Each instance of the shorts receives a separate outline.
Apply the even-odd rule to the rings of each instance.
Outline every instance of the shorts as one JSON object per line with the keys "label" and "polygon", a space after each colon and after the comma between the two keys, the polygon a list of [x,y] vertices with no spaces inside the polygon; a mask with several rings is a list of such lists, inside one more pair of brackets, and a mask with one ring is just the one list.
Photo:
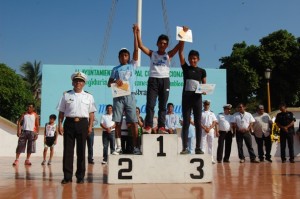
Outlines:
{"label": "shorts", "polygon": [[16,149],[16,153],[25,153],[26,144],[27,142],[27,153],[35,153],[36,151],[36,143],[34,139],[35,135],[36,134],[32,131],[22,130],[20,137],[19,135],[18,145]]}
{"label": "shorts", "polygon": [[56,144],[54,144],[55,140],[55,137],[46,137],[46,141],[44,147],[52,147]]}
{"label": "shorts", "polygon": [[122,122],[123,112],[125,112],[126,120],[126,122],[131,123],[135,123],[137,122],[136,109],[136,104],[135,95],[133,92],[131,95],[113,98],[113,116],[112,120],[115,122]]}

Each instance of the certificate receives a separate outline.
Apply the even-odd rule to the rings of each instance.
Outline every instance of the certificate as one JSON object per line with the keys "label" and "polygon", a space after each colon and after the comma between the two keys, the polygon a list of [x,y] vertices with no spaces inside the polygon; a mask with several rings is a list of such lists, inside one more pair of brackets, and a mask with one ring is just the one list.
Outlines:
{"label": "certificate", "polygon": [[131,91],[129,82],[125,81],[124,80],[122,86],[118,86],[116,83],[112,83],[111,85],[112,95],[113,98],[117,97],[126,96],[131,94]]}
{"label": "certificate", "polygon": [[215,88],[216,84],[199,84],[196,91],[194,92],[196,93],[200,93],[213,94],[213,92]]}
{"label": "certificate", "polygon": [[189,29],[186,33],[183,29],[183,27],[181,27],[177,26],[176,29],[176,40],[178,40],[188,42],[193,42],[192,35],[192,31]]}

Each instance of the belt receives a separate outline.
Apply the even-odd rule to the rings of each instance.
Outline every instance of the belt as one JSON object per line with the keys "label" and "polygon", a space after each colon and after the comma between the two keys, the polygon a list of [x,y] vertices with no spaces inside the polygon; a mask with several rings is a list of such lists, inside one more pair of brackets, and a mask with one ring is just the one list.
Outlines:
{"label": "belt", "polygon": [[220,132],[224,132],[228,133],[232,131],[225,131],[219,130]]}
{"label": "belt", "polygon": [[89,118],[81,117],[66,117],[66,120],[74,122],[79,122],[83,120],[87,120]]}

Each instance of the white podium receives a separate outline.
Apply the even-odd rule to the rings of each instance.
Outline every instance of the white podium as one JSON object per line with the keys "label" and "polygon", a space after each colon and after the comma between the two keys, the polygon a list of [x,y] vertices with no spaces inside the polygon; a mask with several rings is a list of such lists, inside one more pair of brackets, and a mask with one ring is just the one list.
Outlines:
{"label": "white podium", "polygon": [[196,155],[186,154],[188,155],[182,155],[178,153],[178,139],[177,135],[163,134],[144,134],[142,137],[142,155],[109,155],[108,162],[108,183],[111,184],[138,183],[206,183],[212,181],[212,160],[211,155],[206,154]]}

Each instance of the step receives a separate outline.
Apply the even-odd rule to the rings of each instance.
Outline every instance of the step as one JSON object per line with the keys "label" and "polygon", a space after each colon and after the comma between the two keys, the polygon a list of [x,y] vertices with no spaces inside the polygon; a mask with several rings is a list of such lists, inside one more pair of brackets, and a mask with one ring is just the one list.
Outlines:
{"label": "step", "polygon": [[108,183],[111,184],[138,183],[206,183],[212,181],[212,156],[207,154],[195,155],[188,154],[186,155],[182,155],[178,153],[178,135],[160,134],[146,134],[142,136],[142,155],[109,155],[108,162]]}

